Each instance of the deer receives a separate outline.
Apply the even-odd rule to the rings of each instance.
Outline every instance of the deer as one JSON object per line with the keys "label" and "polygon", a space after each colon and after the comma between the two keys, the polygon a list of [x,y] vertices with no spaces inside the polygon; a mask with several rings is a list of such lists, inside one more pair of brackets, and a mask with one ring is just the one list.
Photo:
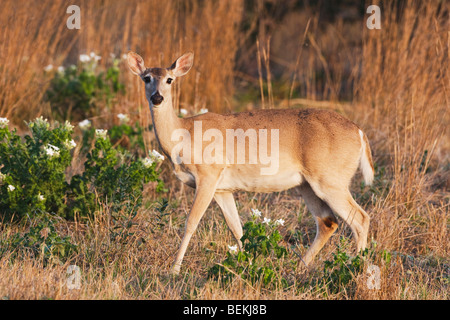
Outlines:
{"label": "deer", "polygon": [[[322,109],[262,109],[226,114],[220,114],[209,112],[189,117],[179,117],[174,109],[172,87],[175,81],[189,72],[194,63],[194,52],[188,52],[176,59],[170,67],[147,68],[142,57],[131,50],[126,57],[131,72],[140,77],[145,84],[145,93],[149,106],[155,135],[158,145],[170,161],[176,177],[186,185],[195,189],[194,199],[185,223],[184,235],[171,268],[171,273],[179,274],[188,245],[203,216],[213,199],[218,205],[228,226],[238,245],[239,250],[243,250],[241,239],[243,231],[233,193],[240,191],[263,193],[279,192],[293,188],[297,188],[316,224],[316,235],[311,245],[301,259],[307,267],[338,227],[337,215],[350,227],[358,252],[366,248],[370,222],[370,216],[356,203],[349,190],[351,181],[359,167],[366,185],[371,185],[374,178],[374,169],[371,150],[367,136],[356,124],[334,111]],[[212,130],[216,139],[221,133],[224,137],[230,129],[238,133],[233,137],[250,140],[245,146],[245,161],[235,161],[237,147],[227,150],[220,162],[215,155],[203,161],[183,161],[190,152],[194,157],[206,154],[205,137],[196,146],[184,143],[183,156],[172,150],[180,149],[180,136],[187,139],[198,134],[195,130],[205,133]],[[252,161],[252,152],[265,148],[276,154],[279,164],[268,174],[263,174],[263,169],[268,167],[266,163]],[[271,129],[271,136],[279,139],[271,139],[271,145],[264,145],[261,139],[257,141],[257,148],[251,147],[249,131],[258,129],[266,133]],[[181,132],[175,140],[174,132]]]}

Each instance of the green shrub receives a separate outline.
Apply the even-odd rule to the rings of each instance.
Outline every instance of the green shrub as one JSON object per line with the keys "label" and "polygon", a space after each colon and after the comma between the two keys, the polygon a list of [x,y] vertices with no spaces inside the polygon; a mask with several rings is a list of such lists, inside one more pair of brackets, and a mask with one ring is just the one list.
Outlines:
{"label": "green shrub", "polygon": [[73,127],[67,122],[63,124],[56,122],[54,128],[50,128],[49,122],[41,117],[28,123],[31,134],[22,139],[15,130],[9,131],[8,125],[0,126],[0,214],[9,219],[14,215],[19,218],[38,210],[52,212],[62,216],[66,210],[65,196],[68,185],[66,181],[65,170],[71,164],[72,156],[70,150],[74,143],[71,137]]}
{"label": "green shrub", "polygon": [[[157,160],[149,158],[142,160],[136,160],[135,157],[128,152],[120,152],[113,147],[108,136],[103,137],[97,133],[99,135],[96,140],[94,148],[87,155],[87,159],[85,163],[85,170],[82,174],[73,176],[70,186],[70,198],[72,202],[73,211],[81,213],[96,211],[102,203],[96,200],[96,198],[110,205],[114,213],[126,208],[134,212],[141,206],[142,200],[143,184],[153,181],[157,181],[156,191],[162,191],[164,187],[162,180],[159,179],[159,174],[156,170]],[[97,197],[95,197],[91,190],[95,190]]]}
{"label": "green shrub", "polygon": [[[134,125],[130,125],[127,120],[126,122],[122,120],[119,125],[113,125],[108,132],[111,142],[119,152],[124,152],[128,151],[137,156],[143,156],[145,153],[145,145],[143,137],[144,132],[144,128],[140,126],[137,121]],[[79,124],[82,129],[82,139],[81,152],[86,153],[91,149],[92,145],[95,141],[96,134],[95,136],[96,129],[91,126],[91,122],[88,120],[84,120]],[[126,115],[120,114],[118,116],[126,117]]]}
{"label": "green shrub", "polygon": [[64,262],[77,251],[77,245],[72,242],[70,237],[61,237],[56,230],[54,223],[54,217],[52,217],[48,214],[41,214],[31,225],[29,231],[24,233],[17,233],[9,239],[6,244],[2,244],[1,249],[9,251],[13,253],[13,258],[17,255],[19,251],[26,251],[36,258],[41,258],[46,263],[50,260],[57,262]]}
{"label": "green shrub", "polygon": [[323,269],[318,278],[309,283],[309,284],[317,287],[326,294],[337,294],[340,292],[345,290],[346,292],[351,293],[355,290],[356,285],[355,280],[358,275],[362,274],[366,266],[375,262],[375,260],[384,261],[382,262],[389,265],[391,258],[391,254],[384,250],[380,252],[376,252],[376,243],[372,241],[371,246],[362,251],[354,257],[350,257],[345,251],[346,243],[346,239],[342,238],[336,252],[332,253],[332,260],[325,260]]}
{"label": "green shrub", "polygon": [[221,280],[222,282],[227,283],[237,275],[253,284],[259,281],[267,288],[272,288],[278,285],[285,287],[287,286],[287,281],[279,272],[282,266],[281,258],[287,255],[287,249],[280,244],[282,237],[276,227],[282,220],[272,222],[268,219],[264,218],[263,222],[258,221],[260,212],[255,210],[252,220],[246,223],[243,227],[244,234],[241,239],[243,247],[242,251],[235,252],[237,248],[231,246],[226,258],[222,263],[214,265],[209,271],[209,277]]}
{"label": "green shrub", "polygon": [[[102,106],[110,106],[112,102],[118,94],[124,94],[125,90],[125,86],[119,81],[119,69],[118,65],[120,60],[114,59],[112,65],[108,67],[105,71],[100,68],[97,63],[97,56],[91,52],[91,56],[81,55],[79,66],[73,65],[57,72],[50,72],[53,77],[47,90],[45,96],[45,100],[49,102],[55,119],[64,119],[81,120],[99,114],[99,108]],[[85,56],[86,60],[81,58]]]}
{"label": "green shrub", "polygon": [[72,162],[72,149],[76,146],[72,138],[73,126],[67,121],[63,124],[56,122],[52,126],[42,117],[28,123],[30,134],[21,139],[16,130],[10,131],[6,119],[0,117],[0,215],[7,219],[14,217],[19,219],[37,212],[50,212],[66,218],[71,218],[77,213],[84,216],[94,212],[101,206],[105,204],[111,205],[112,210],[118,211],[125,207],[136,210],[142,205],[142,194],[144,184],[154,180],[157,184],[156,189],[160,192],[163,188],[163,183],[159,178],[159,173],[156,168],[159,159],[153,154],[144,159],[140,159],[125,151],[120,151],[113,147],[106,130],[96,130],[95,145],[86,156],[85,170],[81,173],[69,178],[66,173]]}

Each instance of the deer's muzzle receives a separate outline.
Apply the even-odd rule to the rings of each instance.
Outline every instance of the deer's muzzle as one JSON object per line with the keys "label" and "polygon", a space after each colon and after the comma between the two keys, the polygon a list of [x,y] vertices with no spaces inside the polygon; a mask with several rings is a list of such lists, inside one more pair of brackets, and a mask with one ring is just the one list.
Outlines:
{"label": "deer's muzzle", "polygon": [[150,99],[153,105],[156,106],[160,104],[161,104],[164,99],[163,96],[160,95],[158,91],[152,95]]}

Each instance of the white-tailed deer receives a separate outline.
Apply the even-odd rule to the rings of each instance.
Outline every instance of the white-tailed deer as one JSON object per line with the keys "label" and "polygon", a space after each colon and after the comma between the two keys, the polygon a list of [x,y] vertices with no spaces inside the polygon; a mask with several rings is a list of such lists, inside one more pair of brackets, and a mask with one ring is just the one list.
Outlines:
{"label": "white-tailed deer", "polygon": [[[195,189],[195,198],[187,219],[185,232],[171,271],[178,273],[189,242],[201,219],[213,198],[219,205],[226,221],[241,249],[242,227],[232,192],[240,190],[254,192],[275,192],[297,187],[316,221],[317,229],[315,240],[302,258],[305,264],[309,264],[337,228],[336,214],[349,224],[355,239],[358,251],[366,247],[370,219],[366,212],[354,201],[349,190],[349,184],[356,171],[360,166],[366,184],[371,184],[374,174],[371,153],[367,137],[359,127],[335,112],[315,109],[302,109],[262,110],[224,115],[208,113],[186,118],[178,117],[173,107],[171,87],[174,81],[188,72],[193,64],[193,53],[185,53],[168,68],[145,68],[143,58],[131,51],[128,55],[129,68],[144,81],[146,97],[149,103],[156,138],[163,152],[172,162],[175,174],[181,181]],[[269,145],[265,140],[269,131],[271,137]],[[239,143],[235,149],[235,139]],[[269,160],[273,160],[268,169]],[[206,144],[214,139],[214,143]]]}

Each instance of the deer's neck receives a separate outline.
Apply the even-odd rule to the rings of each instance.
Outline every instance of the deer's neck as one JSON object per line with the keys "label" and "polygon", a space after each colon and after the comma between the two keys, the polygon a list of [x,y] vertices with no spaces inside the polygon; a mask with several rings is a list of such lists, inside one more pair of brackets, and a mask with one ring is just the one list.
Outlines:
{"label": "deer's neck", "polygon": [[171,140],[172,133],[174,130],[182,128],[182,119],[178,117],[175,113],[172,102],[167,101],[163,106],[155,108],[150,107],[153,125],[156,138],[162,150],[169,159],[170,159],[171,152],[176,143]]}

